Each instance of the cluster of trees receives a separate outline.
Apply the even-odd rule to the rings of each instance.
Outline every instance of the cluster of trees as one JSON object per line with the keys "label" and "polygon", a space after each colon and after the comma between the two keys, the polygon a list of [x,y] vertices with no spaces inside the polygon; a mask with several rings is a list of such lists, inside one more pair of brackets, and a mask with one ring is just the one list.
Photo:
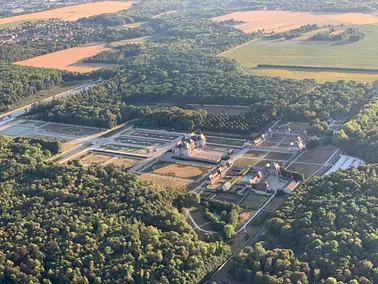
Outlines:
{"label": "cluster of trees", "polygon": [[309,38],[309,40],[326,41],[339,41],[347,39],[348,40],[354,42],[361,40],[366,36],[366,34],[361,32],[358,28],[347,28],[346,30],[342,31],[337,31],[336,29],[332,28],[331,28],[328,32],[318,33]]}
{"label": "cluster of trees", "polygon": [[81,105],[64,100],[54,100],[48,103],[44,103],[34,104],[29,113],[28,114],[38,119],[47,121],[80,125],[104,128],[112,128],[117,125],[133,119],[138,119],[143,117],[151,112],[150,108],[137,106],[127,105],[123,103],[111,105],[103,104],[92,105],[88,104]]}
{"label": "cluster of trees", "polygon": [[283,39],[288,40],[299,37],[300,36],[304,33],[319,29],[320,28],[318,25],[314,24],[310,24],[302,26],[299,28],[295,29],[285,32],[276,33],[272,32],[272,34],[264,36],[264,38],[271,39],[280,39],[285,38]]}
{"label": "cluster of trees", "polygon": [[117,64],[125,64],[126,60],[130,60],[130,58],[140,55],[141,51],[144,47],[143,45],[137,44],[127,44],[124,46],[122,46],[122,49],[116,50],[109,50],[103,51],[96,55],[85,59],[82,61],[85,63],[96,63]]}
{"label": "cluster of trees", "polygon": [[213,131],[226,133],[241,134],[249,134],[259,130],[265,125],[266,121],[258,120],[247,119],[242,116],[230,115],[226,113],[221,113],[221,114],[209,117],[203,122],[202,127],[203,130]]}
{"label": "cluster of trees", "polygon": [[349,82],[341,81],[329,82],[319,86],[313,90],[291,101],[287,106],[279,111],[279,116],[286,120],[293,121],[313,122],[313,126],[322,132],[327,126],[320,123],[331,117],[334,118],[345,118],[357,113],[361,107],[367,103],[372,96],[372,88],[370,84],[357,83],[352,81]]}
{"label": "cluster of trees", "polygon": [[61,71],[50,69],[46,69],[27,67],[0,63],[0,113],[8,111],[10,106],[15,103],[20,101],[24,98],[31,96],[40,91],[49,89],[55,86],[61,85],[66,80],[71,79],[65,77],[65,73]]}
{"label": "cluster of trees", "polygon": [[145,127],[150,128],[166,128],[175,130],[180,131],[180,130],[187,131],[193,131],[199,126],[200,126],[207,116],[207,112],[202,110],[197,111],[193,110],[184,110],[180,108],[176,107],[169,108],[159,109],[148,114],[139,119],[136,123],[137,126]]}
{"label": "cluster of trees", "polygon": [[12,138],[0,136],[0,227],[0,283],[53,283],[57,282],[96,283],[108,282],[117,283],[198,283],[204,276],[222,263],[230,254],[230,249],[226,244],[219,242],[208,243],[199,240],[196,233],[179,209],[183,207],[190,207],[199,202],[199,196],[161,188],[139,180],[137,176],[127,174],[123,169],[112,166],[81,167],[72,165],[66,166],[54,166],[43,161],[60,150],[59,143],[36,139],[22,138]]}
{"label": "cluster of trees", "polygon": [[228,239],[232,238],[235,234],[235,230],[239,223],[239,215],[242,210],[239,206],[232,203],[227,202],[218,200],[213,200],[211,199],[204,202],[204,217],[211,223],[213,228],[217,231],[221,233],[223,238]]}
{"label": "cluster of trees", "polygon": [[[253,248],[248,248],[241,253],[234,264],[232,274],[239,279],[257,279],[252,283],[267,283],[260,281],[270,279],[269,283],[291,283],[299,281],[303,283],[378,283],[378,261],[376,257],[378,250],[378,230],[376,202],[378,202],[377,183],[378,165],[369,165],[357,169],[353,168],[347,171],[340,171],[328,176],[314,178],[293,193],[267,224],[268,232],[265,243],[257,245]],[[271,250],[277,247],[283,248]]]}
{"label": "cluster of trees", "polygon": [[48,141],[43,139],[29,138],[11,138],[4,135],[0,135],[0,182],[17,176],[23,173],[37,169],[42,164],[44,160],[60,152],[61,150],[61,146],[60,142],[54,141]]}
{"label": "cluster of trees", "polygon": [[335,140],[336,145],[347,150],[348,153],[359,157],[368,162],[378,162],[378,100],[375,96],[367,105],[363,107],[355,117],[343,125],[340,132],[336,135]]}

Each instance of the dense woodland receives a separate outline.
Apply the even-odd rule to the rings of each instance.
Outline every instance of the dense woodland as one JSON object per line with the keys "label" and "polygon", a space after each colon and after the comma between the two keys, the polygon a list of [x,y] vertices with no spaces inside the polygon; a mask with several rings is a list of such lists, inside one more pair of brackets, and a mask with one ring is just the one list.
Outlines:
{"label": "dense woodland", "polygon": [[360,283],[369,284],[378,282],[378,248],[377,243],[378,239],[377,208],[378,196],[377,192],[378,184],[377,180],[378,168],[377,164],[339,172],[321,178],[314,178],[294,192],[268,223],[268,234],[265,241],[243,250],[236,259],[230,273],[237,279],[254,283],[299,283]]}
{"label": "dense woodland", "polygon": [[46,69],[27,67],[5,64],[0,64],[0,113],[9,110],[9,106],[16,102],[20,101],[24,98],[32,95],[40,91],[49,89],[55,86],[60,86],[65,80],[69,81],[75,77],[66,75],[66,73],[61,71],[50,69]]}
{"label": "dense woodland", "polygon": [[60,142],[43,140],[44,139],[24,138],[11,138],[4,135],[0,135],[0,182],[30,171],[35,170],[42,165],[44,160],[60,152],[61,148]]}
{"label": "dense woodland", "polygon": [[347,150],[351,155],[355,155],[368,162],[377,163],[378,161],[378,99],[374,98],[370,103],[363,107],[355,117],[343,125],[341,131],[337,135],[335,140],[337,145]]}
{"label": "dense woodland", "polygon": [[210,243],[199,241],[197,235],[180,211],[182,206],[192,206],[199,201],[198,197],[157,187],[142,182],[135,176],[127,174],[120,168],[98,166],[88,168],[71,166],[57,167],[43,163],[55,148],[50,142],[28,139],[0,137],[1,161],[2,166],[0,188],[0,229],[0,283],[54,283],[58,282],[89,283],[197,283],[209,272],[221,264],[230,253],[229,247],[223,243],[216,242]]}

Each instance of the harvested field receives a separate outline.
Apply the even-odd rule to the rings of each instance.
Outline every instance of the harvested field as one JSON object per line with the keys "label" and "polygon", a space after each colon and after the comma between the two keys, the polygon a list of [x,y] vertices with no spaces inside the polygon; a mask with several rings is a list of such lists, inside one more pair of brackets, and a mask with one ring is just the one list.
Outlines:
{"label": "harvested field", "polygon": [[189,165],[180,164],[168,163],[160,163],[154,166],[153,167],[153,173],[157,174],[164,175],[181,178],[193,179],[197,178],[207,171],[208,169],[209,168],[191,166]]}
{"label": "harvested field", "polygon": [[316,172],[322,168],[322,165],[313,164],[299,163],[294,163],[287,169],[289,170],[299,172],[303,174],[305,178],[308,178],[315,174]]}
{"label": "harvested field", "polygon": [[242,206],[242,207],[254,210],[257,210],[263,206],[267,200],[268,200],[269,196],[258,195],[252,192],[241,202],[240,206]]}
{"label": "harvested field", "polygon": [[105,67],[116,66],[110,64],[88,63],[83,63],[84,59],[98,54],[103,51],[109,50],[109,48],[106,48],[104,43],[92,43],[48,54],[29,59],[23,61],[19,61],[13,64],[25,66],[48,68],[71,71],[73,72],[86,73],[93,71],[98,70]]}
{"label": "harvested field", "polygon": [[273,31],[277,33],[287,31],[298,28],[303,25],[312,24],[324,25],[333,24],[335,25],[343,23],[349,25],[364,25],[378,23],[378,17],[372,14],[354,13],[347,13],[343,14],[339,13],[321,13],[301,12],[279,11],[250,11],[246,12],[237,12],[214,18],[212,19],[215,21],[235,20],[245,22],[235,27],[247,33],[249,33],[263,29],[267,32]]}
{"label": "harvested field", "polygon": [[45,11],[29,14],[22,15],[0,19],[0,25],[18,22],[23,22],[33,20],[47,20],[52,18],[56,18],[68,21],[76,21],[79,19],[92,16],[109,13],[115,13],[122,10],[126,10],[130,8],[133,4],[132,2],[110,1],[102,1],[104,2],[89,3],[77,5],[69,6],[61,8]]}
{"label": "harvested field", "polygon": [[314,149],[308,150],[307,150],[295,161],[298,162],[307,163],[322,164],[326,163],[337,150],[336,148],[332,147],[319,147]]}
{"label": "harvested field", "polygon": [[175,179],[177,180],[168,179],[165,177],[153,174],[142,174],[138,176],[141,180],[153,183],[159,185],[164,188],[171,188],[176,190],[180,190],[180,191],[184,189],[189,185],[190,181],[188,180],[180,179],[182,180]]}

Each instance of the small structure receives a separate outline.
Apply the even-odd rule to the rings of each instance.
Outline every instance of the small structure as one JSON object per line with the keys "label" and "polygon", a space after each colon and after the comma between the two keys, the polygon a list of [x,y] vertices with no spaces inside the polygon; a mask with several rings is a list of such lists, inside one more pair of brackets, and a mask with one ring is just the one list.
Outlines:
{"label": "small structure", "polygon": [[293,180],[289,182],[286,186],[281,189],[283,191],[287,194],[291,194],[298,186],[300,183]]}
{"label": "small structure", "polygon": [[225,191],[229,191],[231,189],[232,185],[230,182],[225,182],[222,187],[222,190]]}
{"label": "small structure", "polygon": [[233,162],[231,161],[227,161],[224,165],[220,166],[215,172],[209,175],[209,180],[210,184],[212,184],[216,183],[218,179],[223,178],[232,167],[233,166]]}
{"label": "small structure", "polygon": [[255,184],[257,184],[262,179],[263,175],[261,171],[260,171],[253,173],[253,175],[251,175],[249,180],[248,182],[250,185]]}
{"label": "small structure", "polygon": [[275,162],[271,162],[273,163],[268,163],[266,166],[266,171],[270,174],[278,176],[282,175],[281,174],[281,168],[279,164]]}

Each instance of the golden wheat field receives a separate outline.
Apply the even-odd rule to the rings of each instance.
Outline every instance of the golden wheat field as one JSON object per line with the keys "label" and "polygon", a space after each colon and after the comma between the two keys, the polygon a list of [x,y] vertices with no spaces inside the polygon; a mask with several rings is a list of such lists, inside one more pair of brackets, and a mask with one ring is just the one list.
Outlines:
{"label": "golden wheat field", "polygon": [[0,25],[9,24],[9,23],[29,21],[38,20],[47,20],[52,18],[56,18],[68,21],[75,21],[82,18],[89,17],[102,14],[111,13],[115,13],[122,10],[126,10],[130,8],[133,4],[133,2],[109,1],[102,1],[104,2],[89,3],[65,7],[51,10],[28,14],[5,18],[0,19]]}
{"label": "golden wheat field", "polygon": [[34,67],[51,68],[61,70],[65,70],[74,72],[85,73],[100,69],[106,66],[110,66],[109,64],[105,64],[83,63],[83,59],[96,55],[102,51],[109,50],[104,43],[92,43],[52,53],[22,61],[14,63],[18,65]]}
{"label": "golden wheat field", "polygon": [[235,20],[245,22],[235,27],[247,33],[253,32],[259,30],[264,30],[267,32],[273,31],[277,33],[292,30],[304,25],[311,24],[325,25],[332,24],[360,25],[364,25],[378,23],[378,15],[374,14],[352,13],[321,13],[301,12],[279,11],[250,11],[246,12],[237,12],[214,18],[212,19],[215,21]]}

